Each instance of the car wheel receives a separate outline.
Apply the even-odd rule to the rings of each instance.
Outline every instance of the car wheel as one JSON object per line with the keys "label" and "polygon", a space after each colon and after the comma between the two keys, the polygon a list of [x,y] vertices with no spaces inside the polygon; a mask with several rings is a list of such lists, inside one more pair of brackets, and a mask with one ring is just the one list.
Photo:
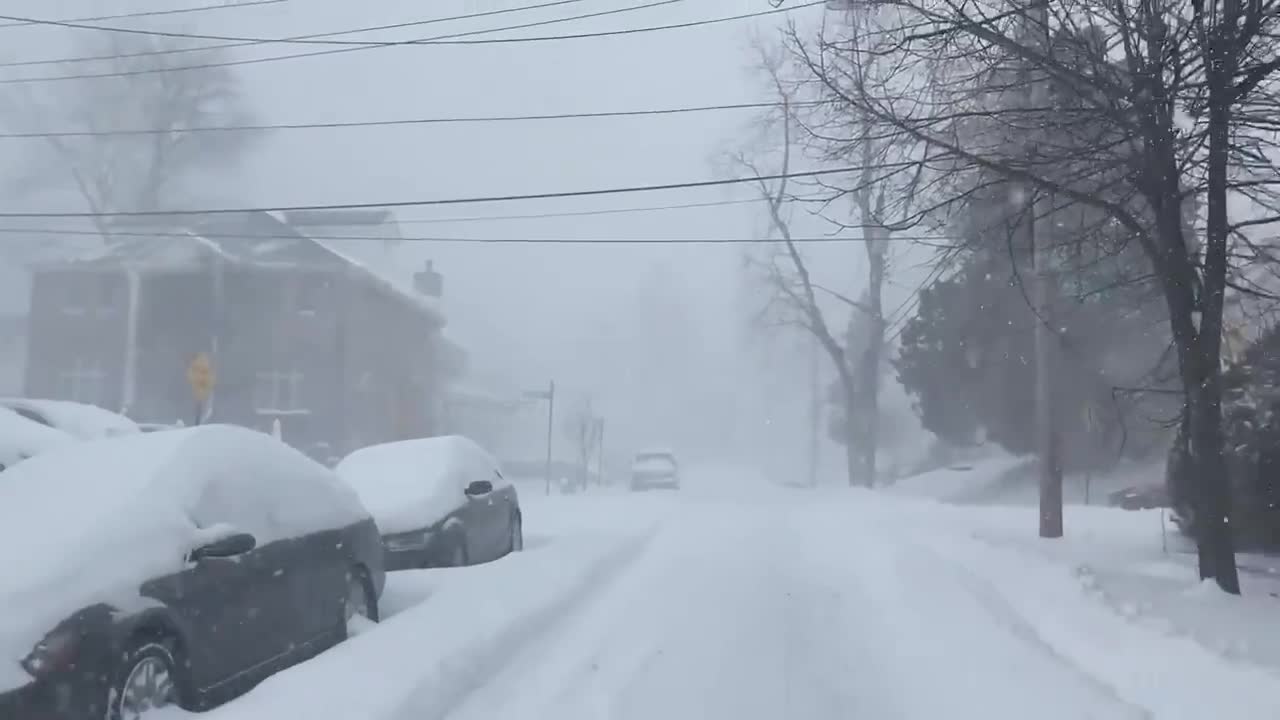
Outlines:
{"label": "car wheel", "polygon": [[109,691],[106,716],[107,720],[144,720],[155,711],[170,707],[183,705],[177,673],[178,666],[170,642],[155,640],[144,640],[136,643],[125,653],[123,661],[118,665]]}
{"label": "car wheel", "polygon": [[348,571],[343,607],[344,625],[348,636],[359,632],[362,627],[379,622],[379,617],[376,594],[366,572],[358,567]]}
{"label": "car wheel", "polygon": [[509,553],[519,552],[523,550],[522,518],[519,514],[515,514],[511,519],[510,526]]}

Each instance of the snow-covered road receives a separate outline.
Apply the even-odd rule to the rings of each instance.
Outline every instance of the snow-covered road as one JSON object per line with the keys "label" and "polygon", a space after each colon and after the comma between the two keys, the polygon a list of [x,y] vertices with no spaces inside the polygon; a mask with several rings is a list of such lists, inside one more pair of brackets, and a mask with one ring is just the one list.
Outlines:
{"label": "snow-covered road", "polygon": [[1147,715],[1058,655],[981,588],[890,523],[876,522],[874,509],[841,503],[841,511],[796,493],[779,492],[748,503],[685,503],[668,516],[660,533],[629,571],[551,632],[516,657],[448,717],[452,720],[511,718],[571,720],[714,719],[735,720],[975,717],[1080,720],[1084,718],[1139,718]]}
{"label": "snow-covered road", "polygon": [[[1234,718],[1280,718],[1280,679],[1270,671],[1229,659],[1182,635],[1116,611],[1067,566],[1046,561],[1035,545],[1003,546],[978,538],[975,524],[990,519],[977,511],[878,493],[789,489],[723,476],[676,493],[526,497],[527,552],[478,568],[399,574],[388,585],[389,620],[323,656],[284,673],[212,715],[219,720],[249,720],[293,716],[324,720],[838,720],[843,718],[996,720],[1189,719],[1223,714],[1224,697]],[[1026,537],[1034,532],[1034,514],[1026,514]]]}

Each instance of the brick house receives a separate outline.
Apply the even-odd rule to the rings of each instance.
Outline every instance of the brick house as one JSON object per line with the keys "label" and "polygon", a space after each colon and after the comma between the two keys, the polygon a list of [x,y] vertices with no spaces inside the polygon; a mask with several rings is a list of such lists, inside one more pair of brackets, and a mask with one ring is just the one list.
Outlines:
{"label": "brick house", "polygon": [[384,276],[271,214],[262,212],[215,216],[194,224],[168,217],[116,228],[112,242],[94,253],[34,267],[29,320],[25,391],[28,396],[75,400],[122,412],[139,421],[193,423],[198,410],[186,380],[186,368],[196,353],[206,352],[215,368],[216,386],[201,420],[239,424],[270,431],[278,419],[285,440],[322,460],[370,443],[432,434],[438,430],[442,389],[459,368],[461,353],[442,336],[445,319],[439,308],[440,277],[431,270],[418,273],[416,286]]}

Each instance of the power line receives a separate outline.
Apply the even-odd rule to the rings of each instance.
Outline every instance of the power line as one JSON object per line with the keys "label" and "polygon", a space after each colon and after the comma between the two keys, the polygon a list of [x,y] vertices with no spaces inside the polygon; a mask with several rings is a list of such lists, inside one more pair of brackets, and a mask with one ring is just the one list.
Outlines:
{"label": "power line", "polygon": [[[137,128],[113,130],[82,130],[27,132],[1,132],[0,139],[93,137],[106,136],[134,136],[179,133],[232,132],[405,126],[439,124],[484,123],[659,116],[721,111],[782,108],[783,102],[757,102],[753,103],[732,103],[698,106],[609,111],[592,111],[572,113],[534,114],[495,116],[464,116],[358,121],[343,121],[308,123],[285,123],[173,128]],[[789,103],[792,107],[822,105],[828,101],[800,101]]]}
{"label": "power line", "polygon": [[898,162],[756,176],[685,182],[521,194],[448,198],[425,200],[258,207],[137,211],[87,212],[0,212],[0,218],[68,218],[141,217],[236,214],[260,212],[282,212],[316,210],[346,210],[436,206],[587,197],[725,186],[792,178],[804,178],[860,172],[867,169],[878,170],[915,167],[917,162]]}
{"label": "power line", "polygon": [[[626,238],[562,238],[426,236],[393,237],[364,235],[310,235],[209,233],[193,231],[200,238],[252,241],[271,240],[290,240],[388,242],[482,244],[583,245],[712,245],[777,244],[785,241],[775,239],[726,237],[712,238],[660,237]],[[97,230],[0,227],[0,234],[25,234],[103,237]],[[113,231],[108,232],[109,237],[190,240],[193,234],[188,232]],[[868,242],[864,237],[814,236],[791,239],[798,244],[831,244]],[[890,240],[900,242],[912,242],[948,240],[944,237],[916,235],[893,235]]]}
{"label": "power line", "polygon": [[398,47],[418,45],[471,45],[510,44],[602,38],[698,27],[767,16],[822,5],[827,0],[816,0],[798,5],[698,21],[600,32],[511,38],[493,38],[474,40],[463,40],[458,38],[570,21],[644,9],[684,1],[680,0],[661,0],[649,4],[533,23],[412,40],[365,44],[349,47],[248,59],[129,71],[27,78],[8,78],[0,81],[0,85],[91,79],[101,79],[255,64],[389,47]]}
{"label": "power line", "polygon": [[[660,26],[558,36],[488,40],[463,43],[443,43],[429,39],[394,41],[335,40],[319,38],[271,38],[201,34],[94,25],[65,21],[48,20],[0,15],[0,19],[40,25],[177,39],[193,39],[255,44],[294,44],[362,47],[377,47],[426,44],[484,44],[496,42],[524,42],[609,36],[697,26],[792,11],[804,7],[823,4],[825,0],[787,7],[780,7],[734,16]],[[645,8],[666,3],[655,4],[619,9],[615,11],[626,11]],[[671,0],[678,3],[684,0]]]}
{"label": "power line", "polygon": [[[196,13],[201,12],[244,8],[282,3],[289,0],[243,0],[239,2],[231,3],[226,2],[192,7],[162,10],[146,11],[89,17],[74,18],[52,22],[75,23],[97,22],[112,20]],[[41,24],[25,21],[0,23],[0,29],[4,28],[28,26],[35,24]]]}
{"label": "power line", "polygon": [[[552,0],[541,3],[487,11],[398,23],[359,27],[343,30],[294,36],[279,39],[274,42],[283,43],[364,33],[399,29],[451,22],[476,19],[549,8],[580,3],[586,0]],[[261,45],[267,43],[250,41],[225,44],[163,49],[106,55],[19,61],[0,63],[0,67],[15,67],[83,62],[95,62],[219,50]],[[478,32],[494,32],[511,28],[497,28]],[[574,18],[559,19],[565,22]]]}

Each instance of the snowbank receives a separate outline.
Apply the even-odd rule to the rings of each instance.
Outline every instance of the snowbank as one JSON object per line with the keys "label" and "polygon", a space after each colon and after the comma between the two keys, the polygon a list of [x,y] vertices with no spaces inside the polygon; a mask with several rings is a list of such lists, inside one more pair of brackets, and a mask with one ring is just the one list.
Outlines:
{"label": "snowbank", "polygon": [[[1280,718],[1280,630],[1273,621],[1280,599],[1280,580],[1248,569],[1242,575],[1245,597],[1233,597],[1199,581],[1192,556],[1182,553],[1171,525],[1163,537],[1160,510],[1130,512],[1111,508],[1067,507],[1065,537],[1054,541],[1037,538],[1035,511],[1027,508],[901,506],[879,518],[891,517],[897,532],[906,531],[922,554],[936,558],[935,571],[953,574],[982,598],[1002,621],[1040,643],[1070,668],[1077,670],[1149,717],[1177,720],[1225,713],[1248,718]],[[1211,686],[1212,694],[1196,690]]]}
{"label": "snowbank", "polygon": [[[0,608],[0,690],[26,680],[13,661],[25,656],[45,632],[77,610],[100,600],[129,608],[139,603],[138,586],[146,579],[182,570],[186,552],[213,539],[210,534],[239,530],[253,533],[260,544],[329,527],[340,527],[368,517],[356,496],[325,468],[264,434],[238,427],[211,425],[161,433],[141,434],[77,443],[33,457],[4,472],[0,489]],[[235,520],[234,530],[222,524]]]}
{"label": "snowbank", "polygon": [[989,492],[1007,482],[1010,475],[1022,472],[1032,460],[1000,453],[971,463],[956,463],[947,467],[900,479],[886,490],[891,493],[916,497],[929,498],[946,502],[959,502]]}
{"label": "snowbank", "polygon": [[466,500],[464,490],[471,481],[488,480],[499,486],[505,482],[499,473],[497,461],[475,442],[462,436],[445,436],[388,443],[362,448],[351,453],[335,467],[337,474],[354,489],[373,516],[383,534],[407,532],[435,524],[462,505]]}
{"label": "snowbank", "polygon": [[[202,716],[211,720],[260,720],[264,718],[306,717],[310,720],[390,720],[437,717],[486,679],[518,647],[539,632],[611,571],[641,550],[648,536],[614,532],[563,537],[543,547],[512,555],[497,562],[469,568],[397,574],[426,580],[408,580],[428,595],[424,601],[399,612],[375,628],[306,663],[276,675],[244,697]],[[405,577],[389,577],[392,588],[406,583]]]}

